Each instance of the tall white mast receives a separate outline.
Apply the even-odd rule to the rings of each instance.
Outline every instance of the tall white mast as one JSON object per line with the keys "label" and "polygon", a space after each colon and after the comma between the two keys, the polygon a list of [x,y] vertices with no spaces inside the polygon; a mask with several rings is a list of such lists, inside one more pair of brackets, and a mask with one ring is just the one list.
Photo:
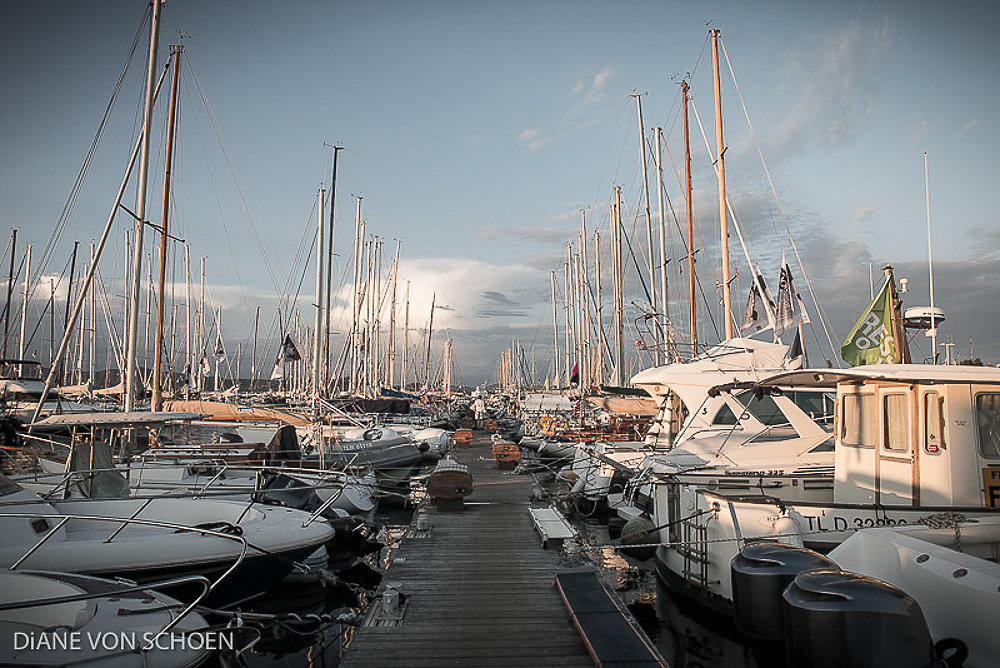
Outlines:
{"label": "tall white mast", "polygon": [[143,253],[143,234],[145,223],[146,198],[154,100],[159,31],[162,1],[153,0],[153,8],[146,85],[144,113],[136,211],[136,221],[133,259],[132,282],[129,293],[130,306],[127,333],[126,368],[124,388],[124,412],[133,411],[137,393],[135,385],[138,320],[142,257]]}
{"label": "tall white mast", "polygon": [[720,225],[722,263],[722,281],[725,336],[727,340],[733,338],[730,279],[728,240],[727,207],[724,154],[726,149],[723,137],[721,90],[719,67],[718,39],[721,31],[712,29],[711,34],[712,38],[715,106],[716,132],[716,154],[718,181]]}
{"label": "tall white mast", "polygon": [[396,359],[396,348],[395,344],[396,336],[396,318],[398,263],[399,259],[400,242],[397,238],[392,266],[391,287],[391,301],[389,318],[388,359],[389,357],[388,378],[388,386],[393,388],[395,379]]}
{"label": "tall white mast", "polygon": [[[643,179],[644,209],[647,237],[647,265],[649,278],[650,306],[651,311],[656,311],[656,289],[653,256],[654,250],[652,238],[652,230],[646,156],[646,151],[643,120],[641,105],[641,96],[636,92],[633,96],[636,100],[637,105],[640,145],[640,157]],[[660,364],[660,339],[658,330],[654,325],[654,360],[656,364]]]}
{"label": "tall white mast", "polygon": [[565,386],[570,387],[571,369],[573,350],[573,336],[570,312],[571,294],[570,271],[570,265],[572,258],[571,245],[567,243],[567,259],[564,265],[564,303],[565,333]]}
{"label": "tall white mast", "polygon": [[361,218],[361,204],[363,197],[359,195],[357,201],[355,228],[356,229],[354,249],[354,278],[353,315],[351,335],[352,355],[352,361],[350,385],[351,391],[356,393],[359,389],[360,345],[360,331],[359,322],[361,313],[360,294],[361,269],[362,265],[362,248],[363,230]]}
{"label": "tall white mast", "polygon": [[316,250],[316,282],[312,382],[312,402],[317,412],[320,392],[323,357],[323,326],[324,322],[323,293],[324,289],[325,245],[324,231],[325,219],[325,190],[321,188],[317,194],[318,208]]}
{"label": "tall white mast", "polygon": [[594,244],[596,295],[596,315],[598,335],[598,339],[597,343],[598,349],[596,376],[596,381],[599,386],[604,381],[604,354],[606,346],[606,341],[603,323],[600,262],[600,232],[595,230],[594,237]]}
{"label": "tall white mast", "polygon": [[401,364],[401,390],[406,391],[407,375],[408,371],[407,366],[407,361],[409,346],[409,314],[410,300],[409,296],[410,288],[410,282],[408,279],[406,283],[405,300],[404,321],[403,344]]}
{"label": "tall white mast", "polygon": [[558,331],[557,303],[555,270],[550,270],[552,303],[553,323],[554,351],[553,358],[554,384],[558,387],[560,384],[560,367],[561,365],[559,352]]}
{"label": "tall white mast", "polygon": [[[928,159],[927,153],[924,151],[925,191],[925,201],[927,228],[928,251],[929,288],[930,302],[930,326],[929,333],[932,340],[932,362],[936,363],[937,357],[937,331],[935,319],[934,285],[933,274],[931,235],[931,225],[929,195],[929,182]],[[946,363],[950,363],[950,354],[946,360]]]}
{"label": "tall white mast", "polygon": [[[654,127],[656,148],[655,152],[659,231],[660,286],[660,296],[661,300],[660,317],[654,320],[656,331],[666,333],[668,317],[666,238],[665,209],[663,199],[663,187],[662,153],[661,148],[663,141],[663,132],[661,126]],[[657,362],[661,363],[666,360],[658,350]]]}
{"label": "tall white mast", "polygon": [[615,200],[613,209],[612,230],[612,270],[614,294],[615,350],[615,385],[624,386],[625,368],[624,335],[624,309],[622,261],[621,222],[621,186],[614,186]]}
{"label": "tall white mast", "polygon": [[587,251],[587,241],[585,209],[581,209],[580,255],[581,269],[582,336],[581,379],[586,378],[589,384],[592,380],[592,370],[590,362],[591,346],[590,334],[591,330],[589,302]]}
{"label": "tall white mast", "polygon": [[19,359],[23,360],[25,357],[25,343],[26,323],[28,312],[28,303],[30,295],[30,273],[31,259],[33,244],[28,244],[26,248],[25,275],[22,297],[22,304],[20,324],[19,347]]}

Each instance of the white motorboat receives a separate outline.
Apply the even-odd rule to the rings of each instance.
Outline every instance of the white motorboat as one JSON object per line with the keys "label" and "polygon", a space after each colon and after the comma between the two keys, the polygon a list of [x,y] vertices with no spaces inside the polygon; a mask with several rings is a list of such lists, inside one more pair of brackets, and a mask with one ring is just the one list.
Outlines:
{"label": "white motorboat", "polygon": [[728,611],[732,597],[729,564],[742,545],[753,540],[770,539],[796,543],[825,554],[863,528],[935,523],[940,516],[958,513],[969,519],[997,517],[1000,491],[1000,369],[982,367],[878,364],[839,370],[799,370],[773,376],[759,383],[760,389],[836,389],[836,430],[832,472],[813,469],[783,470],[784,463],[795,461],[795,441],[778,441],[759,451],[759,470],[723,471],[714,484],[706,478],[674,476],[655,486],[656,531],[656,568],[663,580],[681,592],[694,595],[722,611]]}
{"label": "white motorboat", "polygon": [[102,665],[111,668],[184,668],[198,665],[207,660],[219,642],[227,648],[233,636],[223,630],[209,630],[206,620],[199,614],[185,609],[177,600],[152,590],[132,586],[121,581],[71,574],[40,571],[0,571],[0,664],[42,666]]}
{"label": "white motorboat", "polygon": [[210,599],[218,607],[259,595],[335,535],[327,521],[296,509],[217,499],[199,499],[170,497],[44,500],[7,478],[0,475],[0,531],[6,537],[0,548],[0,566],[67,571],[98,576],[126,577],[141,582],[193,574],[204,575],[215,580]]}
{"label": "white motorboat", "polygon": [[828,554],[842,569],[876,578],[901,590],[919,603],[932,638],[937,643],[954,639],[961,642],[969,656],[961,665],[971,668],[993,666],[1000,655],[1000,637],[995,630],[995,617],[1000,586],[1000,515],[964,521],[958,518],[940,523],[934,528],[924,525],[905,525],[859,530]]}

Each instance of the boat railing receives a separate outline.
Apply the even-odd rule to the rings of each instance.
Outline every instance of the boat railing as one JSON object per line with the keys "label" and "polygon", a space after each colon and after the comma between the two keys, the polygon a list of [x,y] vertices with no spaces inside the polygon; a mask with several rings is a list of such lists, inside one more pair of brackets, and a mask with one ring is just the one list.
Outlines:
{"label": "boat railing", "polygon": [[[183,490],[184,484],[178,482],[179,486],[168,489],[170,498],[222,498],[269,491],[264,486],[265,474],[300,475],[318,479],[311,484],[296,485],[296,490],[328,490],[336,488],[340,494],[349,483],[350,474],[343,471],[304,467],[293,467],[269,465],[259,466],[229,466],[220,461],[219,466],[224,467],[209,480],[195,489]],[[38,494],[44,501],[56,498],[77,480],[82,481],[97,473],[113,471],[121,474],[122,468],[105,468],[83,469],[64,473],[42,473],[26,474],[16,479],[21,482],[31,482],[53,486],[50,490]],[[226,470],[237,471],[251,471],[254,475],[253,488],[220,490],[219,485]],[[151,500],[165,497],[163,493],[141,493],[145,488],[138,485],[140,493],[122,497],[76,497],[73,501],[104,501],[110,498],[127,498],[135,500]],[[364,481],[357,475],[357,485],[364,485]],[[53,482],[46,482],[47,479],[57,479]],[[0,509],[5,505],[0,501]]]}
{"label": "boat railing", "polygon": [[[209,586],[206,595],[216,589],[218,585],[241,565],[250,549],[266,555],[267,551],[252,544],[241,534],[213,529],[204,526],[188,525],[161,520],[141,519],[135,516],[149,504],[150,499],[129,518],[71,513],[48,512],[41,516],[46,520],[59,520],[8,568],[12,571],[16,570],[54,536],[62,528],[70,521],[97,522],[113,523],[123,525],[136,525],[168,529],[181,533],[194,533],[222,538],[240,544],[240,551],[233,563]],[[38,519],[40,514],[23,511],[0,511],[0,518],[19,518]],[[124,526],[118,526],[103,542],[108,543],[120,533]]]}
{"label": "boat railing", "polygon": [[[140,592],[158,591],[184,585],[198,585],[201,589],[200,593],[175,616],[170,619],[147,643],[144,649],[148,650],[155,646],[156,641],[178,624],[197,607],[210,591],[211,583],[209,579],[200,575],[191,575],[149,583],[118,587],[111,591],[84,592],[77,594],[49,597],[40,599],[22,600],[5,603],[0,603],[0,612],[76,602]],[[52,571],[20,571],[28,575],[60,575]]]}
{"label": "boat railing", "polygon": [[329,508],[337,501],[344,491],[344,487],[341,487],[325,501],[315,510],[310,515],[307,519],[302,522],[302,527],[304,528],[309,526],[320,517]]}

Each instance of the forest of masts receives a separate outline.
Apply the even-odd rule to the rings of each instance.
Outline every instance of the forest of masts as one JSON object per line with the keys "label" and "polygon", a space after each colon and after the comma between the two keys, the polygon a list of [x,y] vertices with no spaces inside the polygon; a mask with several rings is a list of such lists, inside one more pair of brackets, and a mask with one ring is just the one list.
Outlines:
{"label": "forest of masts", "polygon": [[[310,255],[317,260],[313,328],[309,328],[296,305],[299,294],[282,296],[265,346],[258,347],[260,307],[256,306],[250,340],[236,345],[235,364],[224,343],[222,306],[213,305],[206,284],[206,259],[202,258],[199,297],[193,297],[189,245],[172,234],[169,226],[178,84],[184,47],[172,45],[170,58],[157,78],[160,3],[153,3],[142,131],[137,138],[101,236],[93,245],[81,273],[76,275],[80,242],[76,242],[68,266],[57,276],[47,270],[71,204],[62,214],[33,274],[31,243],[25,249],[18,266],[18,231],[14,228],[3,257],[10,260],[4,309],[2,353],[5,360],[13,354],[12,316],[15,306],[14,286],[22,283],[17,339],[17,359],[42,361],[39,349],[48,329],[48,370],[45,393],[56,387],[86,386],[86,391],[122,399],[123,409],[129,411],[150,391],[152,410],[161,410],[164,397],[238,390],[244,348],[249,346],[249,389],[256,390],[261,379],[277,380],[284,394],[313,401],[340,393],[375,397],[382,388],[427,389],[437,384],[449,392],[456,369],[450,340],[445,340],[441,363],[434,375],[431,359],[434,299],[422,340],[411,343],[409,280],[399,327],[398,287],[399,245],[397,241],[389,279],[384,277],[381,239],[367,237],[358,196],[353,254],[353,284],[346,300],[352,308],[339,351],[335,354],[331,321],[334,211],[339,146],[334,147],[330,194],[319,189],[317,231]],[[168,73],[172,71],[163,174],[161,216],[157,226],[147,210],[154,103]],[[135,220],[134,230],[125,232],[122,284],[104,277],[99,268],[104,248],[122,210]],[[183,247],[184,279],[167,284],[168,247]],[[158,274],[154,282],[154,262],[142,239],[147,227],[159,233]],[[136,189],[134,213],[122,203],[131,183]],[[273,369],[268,362],[276,344],[280,348]],[[109,369],[116,369],[119,384],[112,388]],[[116,296],[123,286],[124,297],[118,306]],[[132,171],[138,164],[138,178],[132,183]]]}
{"label": "forest of masts", "polygon": [[[698,299],[706,303],[701,328],[709,327],[718,339],[731,340],[742,325],[734,319],[730,286],[738,277],[730,268],[729,233],[731,225],[738,235],[746,265],[753,267],[750,252],[726,194],[725,156],[726,148],[722,130],[722,104],[719,69],[721,34],[711,29],[715,123],[715,147],[710,147],[703,128],[702,132],[718,185],[719,267],[708,269],[716,278],[717,298],[708,298],[698,286],[695,265],[696,248],[693,210],[689,107],[694,107],[687,78],[680,81],[683,142],[683,169],[674,169],[684,196],[685,232],[670,202],[670,214],[683,241],[683,252],[668,258],[666,222],[668,218],[663,160],[666,144],[662,127],[652,127],[656,181],[656,221],[655,227],[647,170],[647,141],[640,94],[634,94],[638,121],[641,174],[641,201],[637,207],[631,239],[623,226],[623,197],[621,185],[613,185],[609,206],[608,252],[603,256],[601,231],[587,232],[586,209],[581,209],[580,229],[574,240],[567,243],[561,268],[550,271],[551,315],[553,355],[544,379],[545,387],[592,389],[603,385],[624,386],[633,373],[646,366],[660,365],[695,356],[705,345],[705,334],[699,342]],[[498,384],[505,389],[543,385],[535,375],[533,349],[530,363],[520,342],[515,340],[500,356],[497,369]],[[751,288],[764,297],[759,304],[767,322],[774,323],[773,303],[757,269],[750,271]],[[684,278],[668,287],[668,266],[672,262],[677,276]],[[605,314],[606,292],[610,291],[610,317]],[[670,293],[685,294],[686,298],[667,300]],[[626,291],[626,276],[636,282]],[[715,303],[720,312],[717,319],[710,304]],[[641,244],[638,230],[645,231]]]}

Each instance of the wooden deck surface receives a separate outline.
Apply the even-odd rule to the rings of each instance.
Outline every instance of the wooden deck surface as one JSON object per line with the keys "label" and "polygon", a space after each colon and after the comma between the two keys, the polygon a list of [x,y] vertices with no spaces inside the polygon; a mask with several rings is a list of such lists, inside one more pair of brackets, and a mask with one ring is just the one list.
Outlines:
{"label": "wooden deck surface", "polygon": [[382,586],[395,586],[406,600],[401,614],[383,611],[380,598],[372,607],[364,625],[357,629],[345,652],[341,665],[345,668],[410,666],[417,667],[464,666],[594,666],[555,585],[555,573],[574,570],[560,565],[559,551],[544,548],[527,512],[533,483],[532,477],[499,470],[490,456],[490,440],[478,431],[470,447],[452,451],[456,461],[469,465],[475,488],[462,510],[443,510],[431,504],[424,506],[429,530],[411,529],[394,555]]}

